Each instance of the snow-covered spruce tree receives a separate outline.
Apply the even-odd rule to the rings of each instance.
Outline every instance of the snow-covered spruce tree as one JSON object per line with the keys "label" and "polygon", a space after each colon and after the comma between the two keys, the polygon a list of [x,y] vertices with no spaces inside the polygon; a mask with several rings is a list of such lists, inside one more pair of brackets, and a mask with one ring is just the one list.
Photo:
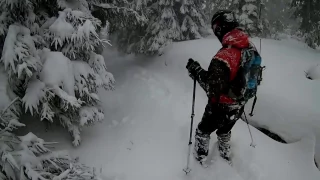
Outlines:
{"label": "snow-covered spruce tree", "polygon": [[150,15],[149,17],[148,26],[146,27],[145,34],[140,40],[137,44],[140,45],[136,49],[138,53],[147,54],[162,54],[165,47],[169,44],[174,40],[181,40],[181,31],[179,23],[174,7],[175,0],[160,0],[152,2],[149,6]]}
{"label": "snow-covered spruce tree", "polygon": [[266,18],[269,20],[270,24],[270,32],[271,38],[278,39],[279,39],[279,34],[281,34],[288,30],[289,24],[294,24],[294,21],[290,20],[289,13],[290,7],[287,6],[291,4],[286,0],[270,0],[266,2],[266,6],[267,12]]}
{"label": "snow-covered spruce tree", "polygon": [[35,180],[60,180],[64,179],[75,180],[92,180],[90,179],[98,180],[99,178],[93,170],[78,162],[78,158],[72,158],[66,151],[51,151],[49,148],[55,143],[49,143],[39,138],[32,133],[29,133],[24,136],[16,136],[12,131],[17,128],[25,126],[17,120],[15,116],[12,116],[11,107],[12,107],[10,103],[9,106],[1,111],[0,120],[0,179],[5,180],[26,180],[30,179]]}
{"label": "snow-covered spruce tree", "polygon": [[204,1],[202,0],[181,0],[179,4],[178,2],[177,5],[180,10],[178,14],[178,19],[181,26],[181,40],[183,40],[198,39],[202,37],[201,32],[204,32],[205,26],[205,15],[203,12],[203,7]]}
{"label": "snow-covered spruce tree", "polygon": [[270,36],[271,33],[270,28],[270,22],[267,17],[268,15],[269,10],[266,7],[265,0],[260,0],[258,4],[259,6],[259,14],[260,14],[258,26],[260,31],[261,32],[257,35],[265,38]]}
{"label": "snow-covered spruce tree", "polygon": [[148,3],[153,0],[130,0],[123,4],[121,8],[115,9],[110,8],[101,5],[99,8],[105,12],[109,15],[108,19],[112,19],[111,23],[113,31],[110,31],[111,36],[113,42],[123,51],[127,53],[136,52],[139,46],[140,48],[140,41],[141,37],[145,35],[145,31],[148,21],[147,17],[149,17],[150,13],[148,6],[147,8]]}
{"label": "snow-covered spruce tree", "polygon": [[174,0],[141,0],[134,3],[131,2],[130,7],[138,13],[142,17],[148,17],[147,21],[137,23],[132,26],[128,26],[122,30],[117,31],[118,42],[122,48],[128,53],[132,53],[132,52],[152,55],[157,54],[161,55],[164,48],[172,42],[175,41],[185,40],[201,38],[206,32],[205,30],[206,26],[202,10],[205,2],[202,0],[195,1],[185,0],[178,1]]}
{"label": "snow-covered spruce tree", "polygon": [[214,9],[216,5],[215,2],[215,0],[209,1],[211,0],[205,0],[205,4],[204,13],[206,17],[208,17],[206,20],[207,20],[206,23],[209,24],[210,24],[210,20],[211,20],[209,17],[212,17],[213,12],[214,14]]}
{"label": "snow-covered spruce tree", "polygon": [[214,14],[214,13],[218,11],[218,10],[229,9],[232,4],[232,1],[234,0],[204,0],[206,1],[205,3],[206,5],[205,10],[205,14],[207,18],[207,23],[210,24],[211,22],[211,18]]}
{"label": "snow-covered spruce tree", "polygon": [[252,36],[266,36],[267,33],[268,35],[268,29],[269,23],[267,19],[263,18],[266,10],[265,7],[263,0],[234,0],[232,6],[231,6],[235,11],[238,17],[240,24],[246,31],[248,33]]}
{"label": "snow-covered spruce tree", "polygon": [[0,136],[0,180],[28,180],[32,179],[39,180],[56,180],[67,179],[74,180],[78,179],[80,180],[99,179],[97,172],[78,162],[78,158],[71,157],[67,152],[61,151],[52,151],[50,150],[54,143],[49,143],[37,137],[32,132],[24,136],[17,136],[13,133],[20,130],[16,128],[26,126],[18,121],[19,115],[19,110],[15,108],[18,107],[21,102],[20,98],[16,97],[11,101],[9,97],[7,86],[7,75],[5,72],[3,67],[0,67]]}
{"label": "snow-covered spruce tree", "polygon": [[104,19],[104,21],[108,21],[109,25],[109,33],[116,33],[117,31],[127,27],[130,26],[138,25],[138,24],[146,22],[146,18],[142,13],[142,15],[138,13],[137,9],[142,10],[143,8],[149,0],[100,0],[101,2],[93,5],[93,11],[97,12],[101,18],[98,19]]}
{"label": "snow-covered spruce tree", "polygon": [[80,135],[81,127],[104,119],[104,115],[98,104],[99,100],[97,93],[100,86],[108,90],[113,88],[114,80],[112,74],[107,72],[103,57],[95,52],[96,47],[109,42],[99,38],[96,29],[101,26],[101,21],[91,15],[89,6],[98,1],[74,0],[58,0],[54,1],[40,0],[12,1],[0,0],[1,16],[0,37],[4,39],[1,61],[8,75],[9,85],[15,94],[22,99],[25,110],[30,112],[33,115],[39,115],[40,119],[51,122],[57,121],[69,130],[74,139],[73,144],[78,146],[81,140]]}
{"label": "snow-covered spruce tree", "polygon": [[293,0],[292,3],[292,7],[294,11],[294,17],[300,19],[301,21],[300,28],[299,28],[303,35],[306,43],[312,48],[316,48],[320,47],[320,1],[316,0]]}

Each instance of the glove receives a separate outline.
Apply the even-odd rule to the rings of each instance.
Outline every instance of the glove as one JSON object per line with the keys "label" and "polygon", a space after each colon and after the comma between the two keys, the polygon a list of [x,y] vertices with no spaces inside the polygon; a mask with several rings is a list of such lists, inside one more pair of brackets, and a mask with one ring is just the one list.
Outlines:
{"label": "glove", "polygon": [[188,68],[188,71],[191,66],[195,61],[191,58],[188,60],[188,62],[186,66],[187,70]]}
{"label": "glove", "polygon": [[190,75],[192,78],[197,76],[202,70],[202,69],[199,63],[190,58],[188,61],[187,65],[186,66],[186,67],[188,70],[190,74]]}

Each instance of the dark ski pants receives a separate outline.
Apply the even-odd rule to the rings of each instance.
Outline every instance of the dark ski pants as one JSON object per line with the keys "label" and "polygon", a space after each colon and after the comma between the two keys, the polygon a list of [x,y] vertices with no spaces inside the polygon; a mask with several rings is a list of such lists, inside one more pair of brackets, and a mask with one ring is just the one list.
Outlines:
{"label": "dark ski pants", "polygon": [[206,107],[203,116],[202,120],[199,124],[195,134],[195,156],[198,161],[202,161],[206,159],[205,157],[207,156],[209,151],[210,135],[212,132],[216,131],[218,142],[218,147],[220,155],[223,158],[229,163],[231,163],[230,156],[231,152],[230,148],[231,130],[240,116],[242,110],[239,105],[214,104],[209,102]]}
{"label": "dark ski pants", "polygon": [[241,115],[240,112],[241,114],[240,106],[236,105],[231,105],[221,104],[211,103],[209,102],[206,107],[201,121],[198,125],[198,130],[204,134],[209,135],[213,132],[216,131],[217,136],[224,134],[228,134],[231,130]]}

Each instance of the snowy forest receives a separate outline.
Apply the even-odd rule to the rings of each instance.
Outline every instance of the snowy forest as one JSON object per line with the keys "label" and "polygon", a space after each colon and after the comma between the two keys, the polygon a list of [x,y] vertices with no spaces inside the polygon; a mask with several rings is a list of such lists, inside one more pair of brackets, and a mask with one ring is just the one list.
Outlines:
{"label": "snowy forest", "polygon": [[0,179],[26,180],[51,179],[55,180],[70,179],[98,179],[97,170],[88,167],[80,163],[77,158],[73,158],[66,152],[53,150],[56,142],[47,142],[41,137],[35,136],[36,132],[30,132],[25,135],[19,134],[19,129],[29,125],[23,118],[27,115],[32,116],[32,121],[47,126],[51,124],[58,124],[65,128],[71,136],[73,146],[81,146],[83,128],[96,128],[94,125],[108,119],[110,114],[105,114],[100,94],[101,91],[110,91],[110,97],[117,89],[117,80],[106,64],[107,59],[103,56],[104,48],[113,47],[125,54],[143,55],[145,57],[164,56],[166,50],[172,43],[206,38],[213,34],[210,23],[212,15],[218,10],[225,9],[234,11],[243,29],[252,37],[280,40],[285,36],[289,36],[302,42],[313,49],[320,50],[320,0],[314,0],[0,0],[0,37],[1,71],[0,80],[1,84],[0,111]]}

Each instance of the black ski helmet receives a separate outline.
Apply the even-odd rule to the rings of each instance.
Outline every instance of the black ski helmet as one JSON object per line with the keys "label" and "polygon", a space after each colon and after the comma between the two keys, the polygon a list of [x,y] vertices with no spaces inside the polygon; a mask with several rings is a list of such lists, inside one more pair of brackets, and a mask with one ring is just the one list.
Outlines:
{"label": "black ski helmet", "polygon": [[225,34],[229,32],[234,29],[234,28],[239,27],[239,23],[237,20],[235,15],[233,11],[227,10],[218,10],[213,16],[211,22],[211,28],[213,29],[214,33],[218,38],[221,42]]}

